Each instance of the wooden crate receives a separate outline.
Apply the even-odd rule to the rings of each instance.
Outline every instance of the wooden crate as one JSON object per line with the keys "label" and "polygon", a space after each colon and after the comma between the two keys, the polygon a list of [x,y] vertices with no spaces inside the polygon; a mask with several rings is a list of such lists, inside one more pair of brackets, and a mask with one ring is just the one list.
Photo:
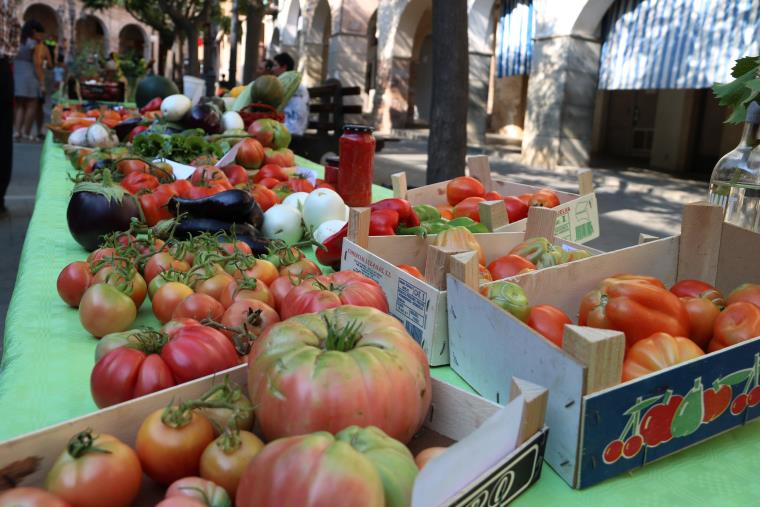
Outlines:
{"label": "wooden crate", "polygon": [[[593,190],[592,170],[585,169],[578,172],[579,193],[555,191],[561,204],[554,209],[558,212],[556,217],[554,234],[557,238],[578,243],[585,243],[600,236],[597,199]],[[495,191],[504,196],[517,196],[524,193],[534,193],[542,188],[513,182],[501,177],[494,177],[491,172],[487,156],[480,155],[466,157],[470,175],[479,179],[487,191]],[[412,189],[407,189],[406,174],[402,172],[391,175],[391,178],[395,197],[406,198],[413,205],[425,204],[436,205],[447,205],[446,188],[448,181],[441,182]],[[491,230],[495,232],[524,231],[527,225],[527,218],[510,224],[506,221]]]}
{"label": "wooden crate", "polygon": [[[548,430],[543,423],[547,397],[546,389],[515,378],[511,385],[513,400],[504,407],[434,379],[432,406],[424,427],[409,445],[413,452],[435,445],[452,445],[444,454],[430,463],[418,476],[413,490],[413,505],[422,507],[442,505],[473,505],[473,498],[489,498],[497,505],[505,505],[539,479]],[[73,435],[88,428],[96,432],[113,435],[133,446],[140,424],[148,414],[166,405],[172,400],[176,401],[197,398],[226,375],[233,381],[245,387],[247,379],[247,365],[241,366],[134,400],[116,405],[88,415],[0,443],[0,470],[12,464],[36,462],[36,469],[17,485],[42,487],[46,473]],[[135,505],[156,505],[165,490],[144,476],[142,491]]]}
{"label": "wooden crate", "polygon": [[[469,277],[476,284],[478,277],[478,263],[474,253],[454,252],[431,246],[436,236],[378,236],[368,237],[369,225],[369,211],[353,208],[350,213],[349,236],[343,243],[341,268],[361,273],[379,283],[383,289],[389,302],[390,313],[402,321],[410,335],[424,348],[431,366],[449,365],[448,329],[446,305],[446,275],[451,266],[449,256],[459,256],[471,263],[465,266],[458,276]],[[506,253],[527,238],[543,236],[570,249],[584,249],[595,255],[600,251],[556,238],[552,236],[557,210],[533,207],[530,211],[530,221],[525,232],[507,232],[474,234],[483,249],[487,264]],[[397,264],[408,264],[418,267],[425,275],[426,280],[421,280],[398,268]]]}
{"label": "wooden crate", "polygon": [[[760,373],[760,337],[626,383],[620,383],[625,345],[624,335],[619,332],[567,325],[565,329],[563,349],[554,346],[520,321],[491,303],[465,283],[449,275],[448,282],[449,336],[452,368],[483,396],[497,402],[505,399],[504,380],[516,376],[545,385],[550,391],[546,422],[552,428],[545,459],[567,483],[577,488],[586,487],[674,453],[760,416],[760,404],[734,415],[727,409],[716,418],[658,445],[644,445],[637,454],[607,463],[602,456],[606,446],[616,439],[626,439],[639,432],[641,421],[649,415],[652,423],[668,428],[671,423],[667,416],[658,420],[654,414],[664,414],[666,401],[676,403],[690,393],[701,393],[688,397],[693,408],[669,406],[681,410],[704,410],[705,395],[711,407],[716,406],[712,383],[738,371],[756,378]],[[644,243],[636,246],[516,277],[514,281],[522,286],[532,304],[551,304],[562,308],[568,315],[576,316],[581,298],[604,278],[622,273],[657,276],[668,286],[682,279],[702,279],[726,293],[744,281],[760,282],[760,267],[755,260],[760,248],[760,235],[722,222],[722,209],[701,202],[685,208],[681,235]],[[732,397],[752,383],[733,385]]]}

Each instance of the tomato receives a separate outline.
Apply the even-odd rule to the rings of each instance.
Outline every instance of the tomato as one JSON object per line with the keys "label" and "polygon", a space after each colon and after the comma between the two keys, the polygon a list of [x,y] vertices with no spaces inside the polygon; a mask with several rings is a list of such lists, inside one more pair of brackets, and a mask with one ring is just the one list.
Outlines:
{"label": "tomato", "polygon": [[485,202],[485,199],[481,197],[467,197],[455,205],[453,211],[454,218],[463,217],[467,217],[477,222],[480,222],[479,207],[480,203]]}
{"label": "tomato", "polygon": [[229,382],[226,376],[224,382],[216,385],[209,389],[201,398],[202,402],[218,403],[227,405],[231,408],[214,408],[204,407],[197,409],[212,422],[217,434],[234,429],[247,431],[253,427],[254,419],[253,408],[250,401],[239,385]]}
{"label": "tomato", "polygon": [[419,345],[411,338],[398,320],[374,308],[351,306],[341,306],[316,314],[299,315],[270,328],[255,341],[249,357],[248,382],[249,394],[264,436],[269,439],[321,430],[335,432],[352,424],[363,426],[375,425],[402,442],[407,442],[422,424],[430,404],[430,375],[426,356]]}
{"label": "tomato", "polygon": [[198,321],[194,319],[184,318],[178,319],[173,319],[167,322],[160,328],[161,332],[166,333],[170,338],[174,336],[179,329],[187,326],[191,326],[202,325]]}
{"label": "tomato", "polygon": [[237,252],[240,252],[247,255],[252,255],[252,251],[250,246],[242,241],[236,241],[235,243],[227,242],[220,243],[220,248],[229,255],[232,255]]}
{"label": "tomato", "polygon": [[264,164],[253,177],[252,180],[255,183],[261,183],[262,180],[266,178],[272,178],[277,180],[280,182],[288,182],[289,176],[282,167],[276,164]]}
{"label": "tomato", "polygon": [[139,195],[137,198],[143,213],[147,225],[152,226],[156,225],[159,221],[172,218],[172,215],[166,206],[170,197],[159,193],[154,192]]}
{"label": "tomato", "polygon": [[274,305],[270,305],[279,311],[281,311],[282,305],[291,290],[302,282],[302,278],[290,276],[281,276],[273,281],[269,288],[274,300]]}
{"label": "tomato", "polygon": [[708,346],[708,352],[712,352],[760,336],[760,308],[751,303],[744,301],[730,303],[720,314],[715,321],[713,337]]}
{"label": "tomato", "polygon": [[453,206],[449,205],[437,205],[436,208],[440,212],[441,216],[441,218],[445,219],[450,220],[454,218],[453,211]]}
{"label": "tomato", "polygon": [[350,305],[372,307],[388,313],[388,304],[384,292],[378,283],[361,274],[351,271],[340,271],[329,275],[324,275],[305,280],[298,286],[292,289],[287,297],[288,301],[281,310],[281,319],[287,319],[295,315],[316,312],[342,305]]}
{"label": "tomato", "polygon": [[244,184],[248,182],[248,174],[245,168],[240,165],[236,164],[230,164],[221,168],[226,176],[229,182],[233,185]]}
{"label": "tomato", "polygon": [[270,188],[277,197],[278,203],[281,203],[286,197],[294,192],[288,182],[279,182]]}
{"label": "tomato", "polygon": [[141,160],[133,159],[120,160],[116,165],[116,168],[122,175],[127,176],[133,173],[147,173],[149,166],[147,163]]}
{"label": "tomato", "polygon": [[180,407],[172,407],[165,409],[161,408],[151,413],[142,423],[137,434],[135,448],[145,474],[157,482],[166,485],[184,477],[197,475],[199,471],[199,460],[204,450],[214,439],[213,427],[206,417],[191,410],[184,410]]}
{"label": "tomato", "polygon": [[149,191],[158,187],[159,181],[155,176],[142,172],[134,172],[127,175],[120,183],[125,190],[131,194],[136,194],[142,191]]}
{"label": "tomato", "polygon": [[467,229],[461,226],[457,226],[450,229],[444,230],[436,235],[434,241],[435,246],[450,248],[461,251],[477,251],[479,264],[485,264],[485,256],[482,248],[473,234]]}
{"label": "tomato", "polygon": [[649,374],[689,360],[704,355],[703,351],[697,344],[685,337],[674,337],[666,333],[659,332],[636,342],[626,353],[623,369],[623,382]]}
{"label": "tomato", "polygon": [[629,277],[628,279],[614,278],[605,279],[600,285],[600,289],[590,291],[582,299],[579,314],[579,325],[622,331],[625,335],[628,348],[638,341],[646,338],[657,332],[664,332],[674,336],[687,336],[689,329],[689,313],[676,295],[646,279]]}
{"label": "tomato", "polygon": [[567,324],[572,324],[572,320],[561,309],[551,305],[537,305],[530,308],[527,321],[528,325],[551,342],[561,348],[563,342],[564,326]]}
{"label": "tomato", "polygon": [[106,355],[112,351],[121,347],[128,347],[142,350],[140,329],[130,329],[132,330],[108,334],[98,340],[95,351],[95,361],[96,363]]}
{"label": "tomato", "polygon": [[264,160],[265,156],[264,148],[258,140],[251,138],[247,138],[242,140],[235,158],[235,163],[242,165],[245,168],[250,170],[259,168]]}
{"label": "tomato", "polygon": [[397,267],[402,270],[414,277],[424,281],[425,279],[423,273],[415,266],[407,264],[399,264]]}
{"label": "tomato", "polygon": [[264,212],[277,203],[277,196],[274,192],[264,185],[257,184],[252,186],[251,194],[254,199],[259,205]]}
{"label": "tomato", "polygon": [[542,207],[551,208],[558,206],[560,203],[559,199],[556,193],[549,189],[542,189],[537,192],[533,194],[529,202],[529,206],[538,206]]}
{"label": "tomato", "polygon": [[375,427],[363,428],[351,426],[333,436],[324,432],[287,438],[268,444],[251,462],[241,479],[235,500],[237,507],[275,506],[284,507],[308,506],[313,507],[334,507],[353,506],[374,507],[411,505],[412,490],[418,469],[409,450]]}
{"label": "tomato", "polygon": [[671,287],[670,291],[682,298],[686,297],[691,298],[701,298],[709,300],[723,310],[726,305],[726,301],[722,294],[713,286],[705,282],[689,279],[691,280],[681,280]]}
{"label": "tomato", "polygon": [[229,507],[231,504],[231,498],[225,489],[219,485],[209,480],[198,477],[185,477],[174,482],[167,490],[166,495],[166,499],[180,498],[187,499],[191,499],[202,503],[202,505],[209,507]]}
{"label": "tomato", "polygon": [[235,432],[226,432],[221,435],[204,450],[200,460],[200,476],[224,488],[233,498],[240,480],[246,468],[251,461],[265,445],[257,436],[247,431]]}
{"label": "tomato", "polygon": [[60,273],[57,280],[57,290],[59,295],[64,302],[70,306],[74,307],[78,307],[83,295],[92,282],[93,276],[89,263],[85,261],[76,261],[67,265]]}
{"label": "tomato", "polygon": [[455,206],[463,200],[469,197],[483,197],[485,193],[485,189],[482,183],[478,180],[469,176],[460,176],[449,181],[446,187],[447,200],[450,205]]}
{"label": "tomato", "polygon": [[179,195],[180,197],[187,198],[189,197],[189,193],[193,187],[192,183],[188,180],[184,179],[178,179],[173,182],[167,185],[173,195]]}
{"label": "tomato", "polygon": [[17,487],[0,492],[0,507],[70,507],[70,504],[56,496],[42,489],[30,487]]}
{"label": "tomato", "polygon": [[226,187],[216,184],[205,184],[201,186],[193,186],[188,192],[188,198],[193,199],[199,199],[211,196],[226,190]]}
{"label": "tomato", "polygon": [[281,266],[279,270],[279,276],[285,276],[290,275],[294,276],[311,275],[317,276],[322,274],[321,268],[314,262],[308,259],[301,259],[296,262]]}
{"label": "tomato", "polygon": [[494,191],[488,191],[490,192],[486,192],[483,196],[486,201],[495,201],[502,200],[502,197],[498,192]]}
{"label": "tomato", "polygon": [[57,458],[48,472],[45,481],[45,488],[53,494],[74,506],[95,507],[106,505],[117,507],[126,507],[132,504],[139,492],[142,478],[140,463],[136,454],[131,448],[116,438],[105,434],[93,435],[90,430],[85,430],[71,439],[66,450]]}
{"label": "tomato", "polygon": [[448,449],[445,447],[429,447],[419,452],[415,457],[415,463],[421,471],[427,463],[427,462],[446,451]]}
{"label": "tomato", "polygon": [[206,294],[193,293],[188,296],[177,305],[172,313],[172,319],[189,318],[201,321],[207,317],[217,322],[224,313],[224,307],[214,298]]}
{"label": "tomato", "polygon": [[491,262],[487,268],[494,280],[506,278],[534,270],[537,268],[534,264],[523,257],[514,254],[510,254],[498,258]]}
{"label": "tomato", "polygon": [[531,193],[525,193],[520,195],[516,197],[527,206],[531,205],[530,204],[531,199],[533,198],[533,194]]}
{"label": "tomato", "polygon": [[89,254],[86,260],[91,266],[97,264],[102,261],[108,264],[112,264],[113,259],[117,254],[115,248],[111,247],[106,247],[104,248],[99,248]]}
{"label": "tomato", "polygon": [[709,299],[697,297],[681,297],[680,299],[689,314],[690,327],[689,338],[703,349],[706,349],[713,335],[715,321],[720,314],[720,308]]}
{"label": "tomato", "polygon": [[479,283],[481,284],[489,282],[494,281],[493,277],[487,268],[484,265],[480,264],[478,265],[479,277]]}
{"label": "tomato", "polygon": [[527,218],[529,207],[525,202],[514,196],[506,196],[502,198],[506,206],[509,223],[513,223],[520,220]]}
{"label": "tomato", "polygon": [[262,281],[268,286],[280,275],[277,267],[270,261],[263,259],[256,259],[251,267],[242,272],[238,270],[231,275],[237,279],[240,279],[246,276],[250,278],[254,278]]}
{"label": "tomato", "polygon": [[[260,335],[270,327],[280,321],[280,317],[274,309],[262,301],[255,299],[242,299],[235,302],[225,311],[221,321],[222,325],[232,328],[242,328],[242,330],[256,337]],[[236,333],[225,331],[226,336],[231,337]],[[259,312],[257,316],[255,312]]]}
{"label": "tomato", "polygon": [[193,290],[188,286],[182,283],[176,282],[168,282],[159,288],[154,295],[152,301],[152,310],[157,319],[163,324],[171,320],[175,308],[187,297],[193,293]]}
{"label": "tomato", "polygon": [[137,271],[132,271],[132,279],[127,283],[123,274],[111,266],[107,266],[100,269],[93,277],[92,283],[106,283],[114,286],[118,288],[132,299],[137,309],[139,309],[143,303],[147,294],[147,286],[143,277]]}
{"label": "tomato", "polygon": [[166,345],[161,349],[161,357],[170,368],[177,383],[182,383],[230,368],[238,364],[237,353],[231,341],[220,332],[212,328],[200,325],[201,326],[184,326],[176,330]]}
{"label": "tomato", "polygon": [[158,354],[147,352],[124,346],[111,351],[96,363],[92,371],[90,379],[91,392],[96,405],[100,408],[106,407],[174,386],[175,382],[171,370]]}
{"label": "tomato", "polygon": [[485,285],[480,288],[480,293],[492,302],[505,311],[513,315],[521,321],[526,322],[529,316],[530,306],[527,298],[522,287],[512,282],[504,281],[498,281],[491,284]]}
{"label": "tomato", "polygon": [[730,293],[727,302],[727,304],[743,301],[748,302],[760,307],[760,284],[745,283],[739,286]]}
{"label": "tomato", "polygon": [[99,338],[107,334],[127,330],[135,320],[137,312],[134,302],[128,297],[112,286],[104,283],[97,283],[88,288],[81,299],[79,307],[79,318],[84,328],[94,336]]}
{"label": "tomato", "polygon": [[289,179],[287,183],[292,192],[304,192],[308,193],[312,192],[315,188],[314,186],[308,179],[299,177],[295,177],[290,179]]}
{"label": "tomato", "polygon": [[223,171],[218,167],[211,165],[202,165],[197,168],[190,178],[190,182],[195,186],[211,186],[218,185],[226,189],[231,189],[232,186]]}
{"label": "tomato", "polygon": [[262,178],[258,184],[263,186],[269,189],[274,189],[275,186],[283,182],[275,178],[267,177],[263,178]]}
{"label": "tomato", "polygon": [[229,308],[234,302],[244,300],[259,300],[274,308],[275,300],[272,293],[265,283],[253,278],[248,278],[238,282],[234,280],[224,287],[220,295],[219,300],[225,308]]}
{"label": "tomato", "polygon": [[[235,279],[230,275],[225,272],[221,272],[197,283],[195,287],[195,291],[200,294],[205,294],[216,300],[221,302],[221,298],[225,288],[231,283],[235,282]],[[222,303],[225,307],[228,306]]]}
{"label": "tomato", "polygon": [[155,507],[207,507],[207,503],[193,498],[182,496],[176,496],[167,498],[158,503]]}

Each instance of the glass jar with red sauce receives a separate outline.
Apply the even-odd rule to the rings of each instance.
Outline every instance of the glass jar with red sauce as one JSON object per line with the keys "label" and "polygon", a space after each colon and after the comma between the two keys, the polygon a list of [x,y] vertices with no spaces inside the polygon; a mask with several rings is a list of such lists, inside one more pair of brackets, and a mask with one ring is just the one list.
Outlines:
{"label": "glass jar with red sauce", "polygon": [[372,183],[373,179],[375,149],[376,143],[373,133],[373,127],[362,125],[345,125],[343,134],[339,141],[339,169],[336,189],[343,199],[346,205],[354,207],[368,206],[371,202]]}
{"label": "glass jar with red sauce", "polygon": [[328,157],[325,159],[324,172],[324,178],[325,182],[337,188],[338,175],[339,169],[339,157]]}

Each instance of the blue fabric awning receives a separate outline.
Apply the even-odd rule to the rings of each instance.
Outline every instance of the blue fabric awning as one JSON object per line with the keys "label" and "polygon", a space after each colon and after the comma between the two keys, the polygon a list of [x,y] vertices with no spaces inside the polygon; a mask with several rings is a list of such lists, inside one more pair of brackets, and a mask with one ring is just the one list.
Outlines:
{"label": "blue fabric awning", "polygon": [[737,58],[760,54],[760,0],[617,0],[606,14],[602,29],[602,45],[599,80],[599,89],[615,90],[626,89],[687,89],[708,88],[715,82],[730,81],[730,70]]}
{"label": "blue fabric awning", "polygon": [[505,0],[503,4],[499,27],[497,31],[496,51],[497,63],[497,77],[504,77],[525,74],[529,74],[532,52],[534,28],[535,21],[532,0]]}

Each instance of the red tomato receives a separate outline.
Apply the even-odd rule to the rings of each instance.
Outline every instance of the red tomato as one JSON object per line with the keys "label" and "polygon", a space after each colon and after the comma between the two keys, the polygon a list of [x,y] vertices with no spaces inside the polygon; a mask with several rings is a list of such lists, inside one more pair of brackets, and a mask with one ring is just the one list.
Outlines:
{"label": "red tomato", "polygon": [[247,138],[241,142],[234,162],[241,165],[245,168],[250,170],[259,168],[264,160],[265,156],[265,152],[263,147],[260,142],[255,139]]}
{"label": "red tomato", "polygon": [[528,206],[530,205],[530,202],[533,197],[533,193],[525,193],[518,196],[517,197],[519,200]]}
{"label": "red tomato", "polygon": [[178,329],[166,345],[161,349],[161,357],[170,368],[177,383],[182,383],[238,365],[237,352],[229,339],[219,331],[205,326],[185,326]]}
{"label": "red tomato", "polygon": [[100,261],[105,261],[109,264],[113,264],[112,260],[117,254],[115,248],[111,247],[106,247],[104,248],[100,248],[94,251],[88,256],[86,260],[91,266],[94,265]]}
{"label": "red tomato", "polygon": [[690,326],[689,327],[689,338],[697,344],[701,349],[706,349],[713,335],[715,321],[720,314],[720,308],[714,304],[711,300],[698,297],[680,297],[681,300],[689,315]]}
{"label": "red tomato", "polygon": [[402,270],[414,277],[424,281],[425,279],[423,274],[416,266],[405,264],[399,264],[397,267]]}
{"label": "red tomato", "polygon": [[249,245],[242,241],[236,241],[234,244],[230,242],[226,242],[220,243],[220,247],[223,251],[229,255],[233,255],[236,251],[248,255],[252,255],[252,251]]}
{"label": "red tomato", "polygon": [[379,284],[365,276],[352,271],[340,271],[330,275],[324,275],[305,280],[297,287],[293,288],[287,296],[288,302],[281,309],[281,316],[284,320],[296,315],[317,312],[342,305],[366,306],[376,308],[384,312],[388,313],[388,304],[384,293]]}
{"label": "red tomato", "polygon": [[441,217],[445,219],[450,220],[454,218],[453,211],[453,206],[447,205],[438,205],[436,207],[441,214]]}
{"label": "red tomato", "polygon": [[263,185],[254,185],[251,191],[251,194],[254,199],[259,205],[263,212],[267,210],[275,204],[277,203],[277,195],[267,187]]}
{"label": "red tomato", "polygon": [[117,270],[112,266],[105,266],[98,270],[94,275],[91,283],[106,283],[118,288],[122,292],[128,295],[133,301],[138,311],[144,301],[147,294],[147,286],[145,281],[141,275],[136,271],[132,271],[133,275],[129,283],[125,280],[124,273]]}
{"label": "red tomato", "polygon": [[452,179],[446,186],[447,200],[450,205],[454,206],[466,198],[471,197],[483,197],[485,193],[485,189],[482,183],[478,180],[469,176],[462,176]]}
{"label": "red tomato", "polygon": [[273,192],[277,195],[278,202],[281,203],[286,197],[294,192],[289,183],[290,182],[279,182],[271,188]]}
{"label": "red tomato", "polygon": [[533,194],[528,205],[533,206],[538,206],[542,207],[551,208],[558,206],[560,203],[559,199],[555,192],[549,189],[542,189],[537,192]]}
{"label": "red tomato", "polygon": [[513,223],[526,218],[528,213],[529,207],[525,202],[518,198],[513,196],[507,196],[502,198],[506,206],[509,223]]}
{"label": "red tomato", "polygon": [[237,270],[230,274],[237,279],[240,279],[246,276],[250,278],[254,278],[262,281],[268,286],[279,276],[279,272],[276,266],[271,262],[265,259],[256,259],[254,265],[243,272]]}
{"label": "red tomato", "polygon": [[560,309],[551,305],[536,305],[531,308],[528,317],[527,324],[532,328],[551,342],[561,348],[563,342],[564,326],[567,324],[572,324],[572,320]]}
{"label": "red tomato", "polygon": [[280,267],[279,272],[280,276],[285,276],[289,275],[298,276],[313,275],[317,276],[322,274],[321,268],[311,260],[303,258],[297,261]]}
{"label": "red tomato", "polygon": [[197,283],[194,290],[200,294],[205,294],[222,303],[222,305],[226,307],[221,299],[225,288],[231,283],[235,282],[234,278],[225,272],[221,272]]}
{"label": "red tomato", "polygon": [[157,188],[159,184],[159,180],[153,175],[141,172],[132,172],[123,179],[120,184],[126,191],[132,194],[136,194],[141,191],[149,191]]}
{"label": "red tomato", "polygon": [[30,487],[16,487],[0,493],[0,507],[70,507],[70,504],[50,493],[42,489]]}
{"label": "red tomato", "polygon": [[307,179],[299,177],[295,177],[288,180],[288,184],[290,189],[294,192],[304,192],[308,193],[312,192],[315,188],[313,184]]}
{"label": "red tomato", "polygon": [[193,187],[192,183],[186,179],[179,179],[168,185],[174,195],[177,195],[184,198],[189,198],[189,194]]}
{"label": "red tomato", "polygon": [[73,437],[68,447],[54,462],[47,475],[45,482],[45,488],[56,496],[77,507],[98,507],[106,505],[116,507],[126,507],[132,504],[139,492],[142,478],[141,466],[136,453],[128,446],[113,436],[103,434],[93,435],[89,429]]}
{"label": "red tomato", "polygon": [[133,301],[114,287],[104,283],[97,283],[88,288],[82,297],[79,307],[79,318],[84,328],[94,336],[98,338],[111,333],[123,331],[129,328],[136,318],[137,310]]}
{"label": "red tomato", "polygon": [[415,457],[415,463],[421,471],[427,463],[432,459],[446,451],[448,449],[445,447],[429,447],[419,452]]}
{"label": "red tomato", "polygon": [[147,353],[137,349],[124,346],[115,349],[103,356],[96,364],[91,374],[90,381],[92,397],[98,407],[102,408],[175,386],[175,381],[169,368],[157,353]]}
{"label": "red tomato", "polygon": [[714,287],[708,283],[697,280],[681,280],[671,287],[670,291],[681,298],[701,298],[709,300],[722,310],[726,305],[726,301],[722,294]]}
{"label": "red tomato", "polygon": [[202,506],[213,507],[227,507],[231,505],[231,498],[225,489],[219,485],[209,480],[198,477],[186,477],[176,481],[167,489],[165,501],[175,499],[191,500],[195,502],[200,502]]}
{"label": "red tomato", "polygon": [[248,182],[248,174],[245,168],[240,165],[236,164],[230,164],[223,167],[222,170],[227,177],[228,181],[233,185],[244,184]]}
{"label": "red tomato", "polygon": [[488,265],[488,270],[492,276],[493,280],[497,280],[510,277],[530,271],[535,270],[537,266],[523,257],[515,254],[511,254],[497,258]]}
{"label": "red tomato", "polygon": [[258,185],[261,185],[269,189],[273,189],[278,184],[282,183],[281,181],[276,179],[277,178],[272,178],[266,177],[268,178],[263,178],[259,181]]}
{"label": "red tomato", "polygon": [[301,283],[302,279],[300,277],[280,276],[273,281],[269,288],[274,300],[274,304],[273,306],[277,311],[281,311],[283,302],[284,302],[292,289]]}
{"label": "red tomato", "polygon": [[82,261],[76,261],[67,265],[60,273],[57,280],[57,291],[62,300],[70,306],[74,307],[78,307],[83,295],[92,282],[93,277],[89,263]]}
{"label": "red tomato", "polygon": [[730,303],[720,314],[715,321],[713,337],[708,346],[708,352],[712,352],[760,336],[760,308],[751,303],[744,301]]}
{"label": "red tomato", "polygon": [[289,176],[280,165],[273,164],[264,164],[253,177],[252,179],[254,183],[261,183],[263,179],[268,178],[276,179],[280,182],[288,182]]}
{"label": "red tomato", "polygon": [[126,176],[132,173],[146,173],[149,167],[147,163],[141,160],[133,159],[129,159],[125,160],[121,160],[116,164],[116,168],[122,175]]}
{"label": "red tomato", "polygon": [[159,221],[172,218],[170,211],[165,207],[170,197],[155,192],[138,195],[138,200],[144,216],[147,225],[152,226],[156,225]]}
{"label": "red tomato", "polygon": [[177,282],[168,282],[157,290],[152,299],[152,310],[157,319],[163,324],[171,320],[175,308],[187,297],[193,293],[193,290],[187,285]]}
{"label": "red tomato", "polygon": [[225,308],[229,308],[234,302],[244,300],[258,300],[263,302],[272,307],[274,306],[275,302],[274,296],[265,283],[254,278],[250,278],[239,281],[233,280],[225,286],[220,294],[219,300]]}
{"label": "red tomato", "polygon": [[188,194],[188,198],[193,199],[199,199],[211,196],[226,190],[226,188],[220,185],[214,184],[209,184],[211,185],[194,186],[189,190]]}
{"label": "red tomato", "polygon": [[144,420],[137,433],[135,448],[144,472],[155,481],[167,485],[184,477],[197,475],[199,471],[199,460],[204,450],[214,439],[213,427],[206,417],[194,411],[183,412],[177,407],[172,407],[167,410],[162,408],[153,412]]}
{"label": "red tomato", "polygon": [[745,283],[733,290],[729,295],[727,302],[729,304],[742,301],[751,303],[760,308],[760,284]]}
{"label": "red tomato", "polygon": [[622,377],[623,382],[649,374],[689,360],[704,355],[704,351],[692,341],[684,337],[673,337],[669,334],[660,332],[637,342],[626,352]]}
{"label": "red tomato", "polygon": [[167,498],[158,503],[155,507],[208,507],[208,504],[202,501],[193,498],[182,496],[176,496],[174,497]]}
{"label": "red tomato", "polygon": [[198,186],[200,185],[207,186],[217,185],[230,190],[232,186],[223,171],[218,167],[211,165],[203,165],[196,168],[195,172],[191,175],[190,181],[193,185]]}
{"label": "red tomato", "polygon": [[161,332],[166,333],[170,338],[173,337],[180,328],[188,326],[196,326],[202,324],[194,319],[184,318],[180,319],[172,319],[166,323],[160,328]]}
{"label": "red tomato", "polygon": [[255,435],[247,431],[241,431],[237,434],[223,433],[203,451],[200,462],[200,476],[224,488],[233,499],[245,469],[252,460],[261,450],[264,446],[263,442]]}
{"label": "red tomato", "polygon": [[481,197],[467,197],[454,206],[453,212],[454,218],[463,217],[468,217],[477,222],[480,222],[479,207],[480,203],[485,201],[485,199]]}
{"label": "red tomato", "polygon": [[[274,309],[262,301],[254,299],[243,299],[235,302],[227,309],[221,319],[221,323],[225,326],[231,328],[239,328],[243,331],[255,337],[259,336],[270,327],[280,321],[280,317]],[[232,339],[235,333],[228,331],[223,332]]]}
{"label": "red tomato", "polygon": [[502,200],[502,197],[498,192],[494,191],[490,191],[485,193],[483,197],[487,201],[493,201]]}
{"label": "red tomato", "polygon": [[171,270],[181,272],[188,272],[191,266],[183,260],[177,260],[168,252],[160,252],[153,255],[146,264],[143,270],[144,278],[148,284],[160,273]]}
{"label": "red tomato", "polygon": [[217,322],[224,313],[224,308],[220,302],[206,294],[194,293],[189,295],[176,306],[172,314],[172,319],[188,318],[201,321],[207,317]]}

